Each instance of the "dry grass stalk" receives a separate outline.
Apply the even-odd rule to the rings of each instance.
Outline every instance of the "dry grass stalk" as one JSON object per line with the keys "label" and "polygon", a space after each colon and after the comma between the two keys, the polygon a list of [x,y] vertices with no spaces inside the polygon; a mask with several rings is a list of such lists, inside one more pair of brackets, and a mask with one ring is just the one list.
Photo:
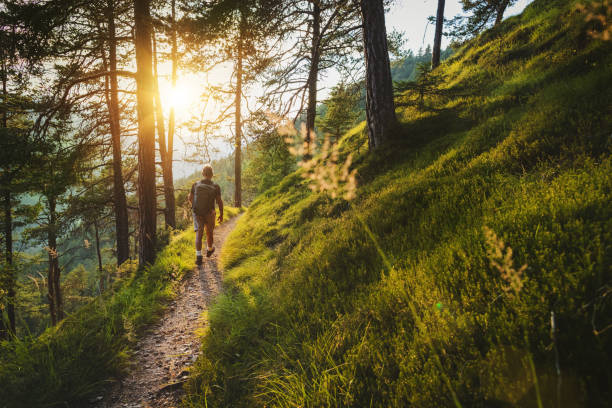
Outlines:
{"label": "dry grass stalk", "polygon": [[491,266],[499,271],[501,277],[505,283],[501,288],[507,293],[513,292],[517,296],[524,284],[523,279],[523,273],[527,267],[526,263],[518,269],[515,269],[512,256],[513,252],[511,247],[506,245],[503,240],[498,237],[493,230],[485,226],[483,227],[487,249],[487,255]]}
{"label": "dry grass stalk", "polygon": [[332,198],[341,197],[348,201],[355,198],[357,186],[356,177],[356,169],[350,170],[353,154],[349,154],[343,162],[340,159],[340,152],[337,144],[332,144],[329,135],[326,135],[318,155],[311,155],[313,147],[316,143],[317,134],[311,131],[310,138],[307,138],[307,131],[303,123],[299,135],[301,142],[296,144],[296,137],[298,133],[291,120],[270,114],[269,118],[271,122],[276,124],[277,132],[285,137],[285,141],[289,146],[288,150],[294,157],[301,157],[301,161],[297,164],[304,169],[303,176],[310,181],[309,186],[311,190],[329,193]]}

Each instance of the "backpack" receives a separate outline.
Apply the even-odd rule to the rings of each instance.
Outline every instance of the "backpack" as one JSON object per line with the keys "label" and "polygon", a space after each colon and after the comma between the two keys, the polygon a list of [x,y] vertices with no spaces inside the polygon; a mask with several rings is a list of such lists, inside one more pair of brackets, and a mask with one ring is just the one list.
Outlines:
{"label": "backpack", "polygon": [[195,190],[194,194],[193,211],[196,215],[203,216],[207,216],[214,210],[215,200],[217,194],[217,190],[216,185],[212,184],[208,184],[200,181],[195,184],[194,190]]}

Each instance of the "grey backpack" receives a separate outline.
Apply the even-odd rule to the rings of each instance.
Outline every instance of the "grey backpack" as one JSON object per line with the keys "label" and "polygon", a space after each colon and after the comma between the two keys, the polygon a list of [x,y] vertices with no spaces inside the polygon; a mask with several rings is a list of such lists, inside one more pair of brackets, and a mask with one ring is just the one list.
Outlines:
{"label": "grey backpack", "polygon": [[217,190],[215,184],[208,184],[200,181],[195,184],[194,195],[193,210],[195,214],[201,216],[205,216],[211,213],[214,208],[215,199],[217,194]]}

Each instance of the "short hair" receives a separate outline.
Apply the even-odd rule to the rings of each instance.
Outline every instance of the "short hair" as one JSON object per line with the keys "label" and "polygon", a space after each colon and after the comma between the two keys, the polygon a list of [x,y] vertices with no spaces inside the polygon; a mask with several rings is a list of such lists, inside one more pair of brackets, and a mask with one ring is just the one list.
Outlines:
{"label": "short hair", "polygon": [[205,164],[202,170],[202,175],[205,177],[212,178],[213,176],[213,170],[211,165],[209,164]]}

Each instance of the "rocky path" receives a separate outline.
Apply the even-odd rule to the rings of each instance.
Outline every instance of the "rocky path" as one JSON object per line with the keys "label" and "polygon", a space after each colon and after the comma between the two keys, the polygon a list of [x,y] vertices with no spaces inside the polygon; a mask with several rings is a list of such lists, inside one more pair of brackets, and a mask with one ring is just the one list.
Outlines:
{"label": "rocky path", "polygon": [[225,239],[234,226],[238,216],[215,228],[215,240],[216,252],[209,258],[205,258],[202,266],[196,267],[186,275],[181,283],[177,297],[169,306],[160,321],[150,329],[138,343],[133,358],[133,365],[130,374],[112,387],[106,395],[97,397],[92,405],[97,408],[139,408],[178,407],[182,396],[182,384],[187,379],[188,367],[196,360],[200,347],[200,342],[195,330],[206,326],[206,321],[202,317],[202,313],[221,290],[222,274],[217,265],[217,258]]}

